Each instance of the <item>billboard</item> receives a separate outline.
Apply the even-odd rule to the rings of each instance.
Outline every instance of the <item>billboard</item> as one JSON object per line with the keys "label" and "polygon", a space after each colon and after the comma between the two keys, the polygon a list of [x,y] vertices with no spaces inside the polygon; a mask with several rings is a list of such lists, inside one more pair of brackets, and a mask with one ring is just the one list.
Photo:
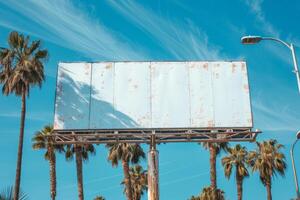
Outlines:
{"label": "billboard", "polygon": [[88,63],[59,63],[58,68],[55,106],[54,129],[58,130],[107,129],[146,129],[191,128],[253,128],[247,69],[246,63],[238,61],[232,62],[214,62],[192,61],[190,62],[110,62]]}

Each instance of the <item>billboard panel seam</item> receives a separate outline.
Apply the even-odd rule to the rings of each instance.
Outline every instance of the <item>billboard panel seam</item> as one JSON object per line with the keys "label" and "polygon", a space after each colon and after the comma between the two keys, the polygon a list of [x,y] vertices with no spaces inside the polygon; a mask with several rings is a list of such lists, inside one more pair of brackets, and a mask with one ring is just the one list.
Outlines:
{"label": "billboard panel seam", "polygon": [[90,73],[91,71],[90,76],[90,94],[89,99],[90,97],[89,104],[89,114],[88,123],[88,127],[91,128],[91,119],[90,121],[91,117],[91,113],[92,99],[92,88],[93,90],[92,86],[93,70],[93,64],[89,63],[90,67]]}
{"label": "billboard panel seam", "polygon": [[191,98],[191,83],[190,74],[190,70],[189,63],[186,62],[185,65],[186,63],[185,67],[189,66],[188,67],[188,87],[189,103],[189,122],[191,127],[192,123],[192,116],[191,111],[192,113],[191,108],[191,103],[192,105]]}
{"label": "billboard panel seam", "polygon": [[153,117],[153,113],[152,102],[153,97],[152,88],[152,62],[150,62],[149,65],[150,82],[149,86],[150,88],[150,103],[149,101],[150,105],[150,122],[152,128],[153,126],[153,119],[152,121]]}
{"label": "billboard panel seam", "polygon": [[[211,92],[213,104],[214,104],[215,99],[214,90],[213,78],[214,68],[212,69],[212,73],[210,73],[210,82],[212,91]],[[213,113],[212,111],[213,115],[212,120],[213,120],[211,126],[214,127],[216,123],[215,117],[216,113],[215,109],[216,108],[212,107]]]}

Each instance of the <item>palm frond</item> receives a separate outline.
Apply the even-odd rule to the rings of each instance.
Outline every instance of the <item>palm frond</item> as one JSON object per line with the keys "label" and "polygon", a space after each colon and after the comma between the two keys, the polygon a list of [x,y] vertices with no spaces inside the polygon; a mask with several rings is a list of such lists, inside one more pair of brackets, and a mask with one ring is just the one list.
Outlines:
{"label": "palm frond", "polygon": [[[14,194],[14,188],[15,187],[12,186],[8,187],[1,192],[0,195],[0,200],[14,200],[13,196]],[[28,200],[28,196],[26,194],[21,191],[19,196],[19,200]]]}

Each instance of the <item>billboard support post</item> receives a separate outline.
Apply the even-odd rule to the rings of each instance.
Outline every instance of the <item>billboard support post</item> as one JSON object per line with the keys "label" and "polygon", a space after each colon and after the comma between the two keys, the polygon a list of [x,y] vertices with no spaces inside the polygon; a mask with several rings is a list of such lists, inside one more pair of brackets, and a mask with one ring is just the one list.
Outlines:
{"label": "billboard support post", "polygon": [[158,159],[158,152],[156,149],[156,141],[155,132],[153,132],[151,136],[150,145],[150,149],[148,153],[148,200],[159,200],[159,178]]}

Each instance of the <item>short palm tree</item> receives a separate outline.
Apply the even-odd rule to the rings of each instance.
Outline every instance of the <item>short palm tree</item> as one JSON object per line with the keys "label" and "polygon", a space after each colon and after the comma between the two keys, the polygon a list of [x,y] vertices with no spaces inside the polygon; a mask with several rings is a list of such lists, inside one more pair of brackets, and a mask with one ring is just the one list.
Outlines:
{"label": "short palm tree", "polygon": [[210,187],[203,188],[202,193],[200,195],[199,200],[225,200],[224,193],[222,190],[218,189],[214,189],[213,187],[209,186]]}
{"label": "short palm tree", "polygon": [[52,200],[55,200],[56,194],[56,152],[60,153],[64,152],[64,147],[65,146],[61,145],[54,144],[54,140],[50,137],[46,137],[48,136],[52,136],[50,135],[53,134],[53,126],[48,125],[44,127],[41,131],[36,132],[36,133],[32,139],[33,143],[33,146],[32,144],[34,150],[38,150],[45,149],[46,151],[44,157],[45,159],[49,161],[50,169],[50,195]]}
{"label": "short palm tree", "polygon": [[108,159],[112,164],[112,166],[117,166],[121,160],[123,169],[124,177],[124,184],[126,188],[126,195],[128,200],[132,200],[133,198],[133,192],[130,175],[129,165],[130,163],[137,164],[140,160],[141,158],[145,158],[145,154],[143,150],[139,144],[119,143],[114,143],[110,144],[107,144],[106,147],[109,148],[109,152]]}
{"label": "short palm tree", "polygon": [[0,84],[3,84],[2,91],[4,95],[14,94],[17,96],[21,96],[21,114],[20,129],[17,162],[15,183],[14,196],[15,199],[18,199],[19,195],[20,186],[23,149],[24,129],[25,125],[26,105],[26,99],[29,95],[30,88],[36,85],[41,86],[45,78],[44,73],[44,65],[43,63],[48,56],[47,50],[41,50],[40,48],[41,44],[39,40],[31,42],[29,36],[26,37],[23,35],[13,31],[9,34],[8,42],[9,48],[0,48],[0,63],[2,67],[0,69]]}
{"label": "short palm tree", "polygon": [[272,178],[273,176],[278,174],[282,176],[284,176],[286,167],[285,156],[284,154],[279,151],[283,148],[283,145],[279,144],[276,140],[268,140],[270,141],[257,142],[257,147],[256,151],[251,151],[249,154],[249,162],[251,166],[253,171],[258,171],[260,176],[260,179],[263,184],[266,188],[267,190],[267,198],[268,200],[272,200],[271,185],[272,187]]}
{"label": "short palm tree", "polygon": [[200,200],[200,197],[198,196],[193,196],[188,200]]}
{"label": "short palm tree", "polygon": [[220,151],[226,151],[228,147],[228,143],[221,143],[207,142],[203,142],[202,145],[205,149],[209,150],[210,156],[210,178],[211,186],[214,190],[212,191],[217,191],[217,179],[216,164],[216,160],[217,156],[222,152]]}
{"label": "short palm tree", "polygon": [[[143,170],[142,166],[138,165],[136,165],[130,168],[129,174],[130,172],[131,186],[133,193],[133,200],[140,200],[145,190],[146,192],[148,188],[147,175],[147,171],[145,170]],[[124,192],[127,193],[126,187],[125,186]],[[124,184],[125,184],[125,180],[121,183]]]}
{"label": "short palm tree", "polygon": [[96,152],[94,146],[90,144],[76,144],[72,145],[67,145],[66,147],[66,151],[65,156],[67,161],[72,161],[75,154],[76,165],[77,175],[77,180],[78,192],[79,200],[84,200],[83,181],[83,161],[88,161],[90,153],[91,155],[95,155]]}
{"label": "short palm tree", "polygon": [[248,153],[245,147],[240,146],[239,144],[234,147],[235,148],[230,148],[230,147],[227,149],[228,155],[222,158],[222,164],[224,168],[224,172],[226,177],[229,179],[232,173],[232,169],[235,168],[235,175],[237,187],[238,200],[242,200],[243,182],[244,178],[249,176],[249,174],[247,168],[247,163]]}
{"label": "short palm tree", "polygon": [[203,188],[201,194],[198,196],[193,196],[188,200],[225,200],[224,193],[222,190],[218,189],[214,189],[210,186]]}
{"label": "short palm tree", "polygon": [[105,200],[105,198],[101,196],[98,196],[93,199],[95,200]]}

